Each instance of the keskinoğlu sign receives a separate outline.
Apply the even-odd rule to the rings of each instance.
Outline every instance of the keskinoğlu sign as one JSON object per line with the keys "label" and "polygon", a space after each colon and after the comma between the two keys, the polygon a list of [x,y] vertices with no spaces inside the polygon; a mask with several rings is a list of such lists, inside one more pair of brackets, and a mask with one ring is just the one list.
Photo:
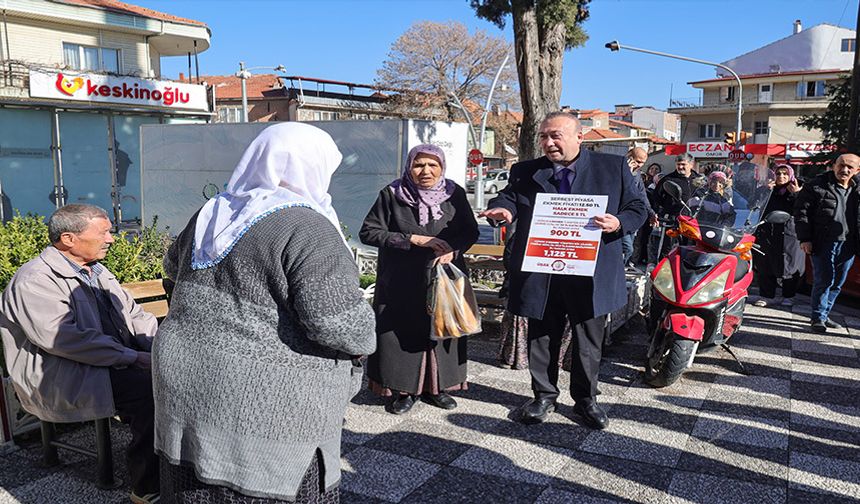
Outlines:
{"label": "keskino\u011flu sign", "polygon": [[96,74],[82,74],[40,69],[31,69],[29,73],[30,79],[30,96],[36,97],[97,103],[113,103],[182,110],[209,111],[207,96],[205,86],[168,81],[164,81]]}

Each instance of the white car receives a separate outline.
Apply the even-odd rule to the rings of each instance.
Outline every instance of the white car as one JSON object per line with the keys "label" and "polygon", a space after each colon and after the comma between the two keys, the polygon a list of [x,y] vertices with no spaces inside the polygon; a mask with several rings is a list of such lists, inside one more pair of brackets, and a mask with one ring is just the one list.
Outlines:
{"label": "white car", "polygon": [[[509,172],[506,170],[492,170],[487,172],[483,179],[484,191],[485,193],[494,194],[503,189],[508,185]],[[476,177],[466,182],[466,187],[467,192],[474,192],[476,184]]]}

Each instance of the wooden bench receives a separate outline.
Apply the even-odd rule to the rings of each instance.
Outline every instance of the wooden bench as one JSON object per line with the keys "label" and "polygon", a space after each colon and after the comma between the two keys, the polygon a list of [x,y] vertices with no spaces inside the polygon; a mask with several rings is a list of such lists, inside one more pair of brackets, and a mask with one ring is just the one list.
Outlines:
{"label": "wooden bench", "polygon": [[[502,257],[504,253],[504,245],[475,244],[466,253],[466,261],[470,268],[504,271],[504,266],[502,263]],[[497,309],[505,307],[505,299],[499,297],[497,290],[482,288],[478,285],[472,285],[478,305],[484,307]]]}
{"label": "wooden bench", "polygon": [[152,314],[159,320],[163,319],[168,313],[168,293],[165,287],[166,280],[158,279],[154,280],[135,282],[122,284],[122,287],[128,291],[137,303],[141,305],[142,309]]}

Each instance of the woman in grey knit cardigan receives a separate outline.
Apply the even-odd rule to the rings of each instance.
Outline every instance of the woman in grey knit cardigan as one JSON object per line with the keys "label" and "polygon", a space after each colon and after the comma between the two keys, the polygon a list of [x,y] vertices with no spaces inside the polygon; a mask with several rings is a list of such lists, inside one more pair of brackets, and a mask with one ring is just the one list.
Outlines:
{"label": "woman in grey knit cardigan", "polygon": [[375,350],[374,315],[359,290],[356,267],[339,230],[339,223],[327,192],[331,177],[342,157],[330,136],[318,128],[302,123],[285,123],[266,128],[247,148],[225,191],[205,204],[173,243],[165,260],[166,274],[176,282],[169,315],[159,329],[153,351],[153,374],[156,409],[156,448],[162,457],[161,502],[201,503],[338,502],[342,422],[349,401],[361,386],[362,370],[357,357]]}

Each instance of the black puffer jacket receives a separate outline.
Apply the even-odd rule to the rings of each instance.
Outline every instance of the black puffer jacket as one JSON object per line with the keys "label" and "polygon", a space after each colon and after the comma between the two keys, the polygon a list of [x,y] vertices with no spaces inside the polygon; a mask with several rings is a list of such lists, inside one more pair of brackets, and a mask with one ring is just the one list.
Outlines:
{"label": "black puffer jacket", "polygon": [[[836,186],[837,182],[832,170],[817,176],[805,184],[797,196],[794,209],[795,224],[798,242],[812,242],[814,251],[821,244],[834,241],[842,234],[843,229],[835,219],[837,204]],[[858,192],[858,180],[856,176],[851,182],[850,190],[847,200],[847,212],[846,221],[848,225],[848,239],[857,244],[858,234],[860,227],[860,192]]]}
{"label": "black puffer jacket", "polygon": [[[652,207],[654,213],[661,217],[677,217],[684,208],[682,202],[687,202],[693,195],[698,190],[706,185],[706,179],[704,176],[694,172],[688,177],[681,175],[676,171],[662,177],[658,183],[652,195],[653,203]],[[679,185],[681,189],[681,197],[679,201],[671,197],[665,190],[664,186],[669,180]]]}

